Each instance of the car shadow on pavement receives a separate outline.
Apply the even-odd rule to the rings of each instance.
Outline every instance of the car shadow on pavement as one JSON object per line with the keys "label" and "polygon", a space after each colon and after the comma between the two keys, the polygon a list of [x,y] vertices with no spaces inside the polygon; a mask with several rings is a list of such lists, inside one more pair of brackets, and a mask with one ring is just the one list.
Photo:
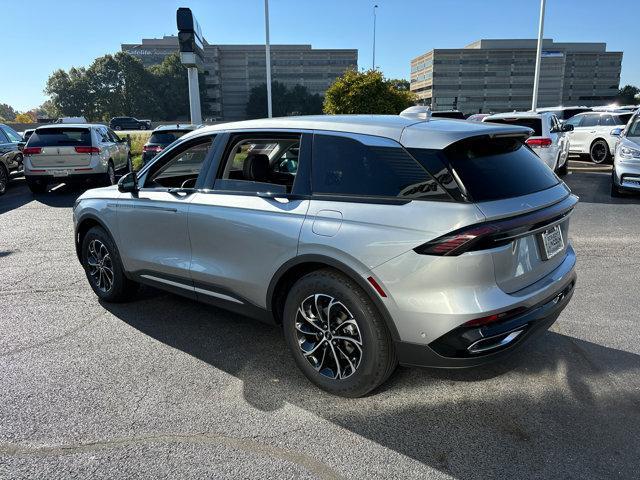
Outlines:
{"label": "car shadow on pavement", "polygon": [[8,212],[17,209],[34,201],[55,208],[69,208],[73,206],[75,201],[86,189],[86,187],[62,184],[50,186],[49,192],[38,194],[33,194],[28,188],[24,177],[14,177],[11,181],[7,189],[6,195],[0,196],[0,214]]}
{"label": "car shadow on pavement", "polygon": [[[498,477],[635,477],[640,465],[636,442],[640,435],[640,392],[637,388],[637,374],[640,369],[640,356],[549,331],[525,346],[505,363],[468,370],[438,370],[399,368],[383,387],[362,399],[343,399],[326,394],[309,383],[293,362],[279,328],[145,287],[137,301],[126,304],[103,304],[112,314],[151,338],[191,355],[241,380],[245,400],[260,411],[273,411],[290,403],[336,425],[459,479]],[[628,384],[620,379],[635,379]]]}

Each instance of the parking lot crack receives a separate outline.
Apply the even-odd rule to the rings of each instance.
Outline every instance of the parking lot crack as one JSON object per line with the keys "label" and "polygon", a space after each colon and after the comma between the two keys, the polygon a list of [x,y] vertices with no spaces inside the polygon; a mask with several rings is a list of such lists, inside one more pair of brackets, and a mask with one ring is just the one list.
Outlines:
{"label": "parking lot crack", "polygon": [[241,450],[246,452],[269,457],[294,464],[306,470],[316,477],[323,479],[338,479],[342,478],[336,471],[324,463],[306,454],[292,450],[281,448],[267,443],[245,438],[227,436],[215,433],[204,433],[184,434],[174,433],[124,438],[104,439],[83,443],[60,444],[56,445],[0,443],[0,455],[15,456],[35,456],[39,457],[71,455],[96,452],[111,449],[133,447],[152,444],[183,443],[216,445]]}

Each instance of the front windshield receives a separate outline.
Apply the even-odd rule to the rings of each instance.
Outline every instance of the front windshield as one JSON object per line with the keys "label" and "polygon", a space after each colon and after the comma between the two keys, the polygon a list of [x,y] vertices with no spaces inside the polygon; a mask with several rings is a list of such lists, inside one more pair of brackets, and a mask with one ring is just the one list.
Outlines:
{"label": "front windshield", "polygon": [[640,137],[640,115],[636,115],[631,121],[627,130],[626,136],[629,137]]}

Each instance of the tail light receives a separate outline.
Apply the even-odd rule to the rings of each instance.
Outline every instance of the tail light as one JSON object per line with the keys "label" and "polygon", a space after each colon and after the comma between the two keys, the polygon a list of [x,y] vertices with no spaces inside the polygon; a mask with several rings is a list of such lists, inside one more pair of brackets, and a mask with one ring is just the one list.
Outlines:
{"label": "tail light", "polygon": [[100,148],[91,146],[76,146],[75,149],[76,153],[91,154],[96,153],[100,153]]}
{"label": "tail light", "polygon": [[526,144],[534,148],[546,148],[551,146],[553,141],[549,138],[543,137],[545,138],[530,138],[526,140]]}
{"label": "tail light", "polygon": [[532,231],[537,230],[559,221],[570,214],[577,201],[577,197],[571,195],[566,199],[550,207],[530,213],[496,221],[472,225],[459,229],[418,246],[413,250],[418,254],[442,256],[452,256],[459,255],[468,251],[488,249],[507,244],[518,238],[531,234]]}
{"label": "tail light", "polygon": [[143,151],[146,152],[151,152],[158,153],[162,151],[163,149],[163,147],[156,145],[147,145],[143,146]]}
{"label": "tail light", "polygon": [[23,149],[23,154],[28,155],[32,155],[41,154],[42,150],[42,148],[40,147],[27,147]]}

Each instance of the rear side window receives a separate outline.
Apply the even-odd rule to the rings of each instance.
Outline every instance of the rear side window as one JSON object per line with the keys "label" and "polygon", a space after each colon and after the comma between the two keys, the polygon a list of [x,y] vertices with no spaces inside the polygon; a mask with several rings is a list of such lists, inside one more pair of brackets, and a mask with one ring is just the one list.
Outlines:
{"label": "rear side window", "polygon": [[150,136],[149,143],[153,143],[164,144],[168,145],[169,144],[181,137],[188,132],[183,130],[181,131],[165,131],[155,132]]}
{"label": "rear side window", "polygon": [[56,128],[37,129],[28,140],[28,147],[59,146],[91,146],[91,137],[90,130],[86,128],[75,128],[62,127]]}
{"label": "rear side window", "polygon": [[618,125],[626,125],[632,117],[633,113],[630,113],[626,114],[622,114],[614,117],[617,126]]}
{"label": "rear side window", "polygon": [[439,184],[430,176],[425,169],[400,147],[366,145],[352,138],[328,135],[314,135],[313,147],[312,188],[314,193],[333,195],[376,197],[397,197],[409,199],[450,199]]}
{"label": "rear side window", "polygon": [[526,127],[534,130],[533,136],[542,136],[542,123],[540,118],[500,118],[496,119],[487,120],[492,123],[515,125]]}
{"label": "rear side window", "polygon": [[519,140],[506,138],[498,139],[490,139],[486,137],[476,137],[458,142],[446,148],[443,152],[449,165],[457,175],[473,200],[477,202],[510,198],[530,194],[550,188],[558,184],[559,180],[550,168],[534,153]]}

